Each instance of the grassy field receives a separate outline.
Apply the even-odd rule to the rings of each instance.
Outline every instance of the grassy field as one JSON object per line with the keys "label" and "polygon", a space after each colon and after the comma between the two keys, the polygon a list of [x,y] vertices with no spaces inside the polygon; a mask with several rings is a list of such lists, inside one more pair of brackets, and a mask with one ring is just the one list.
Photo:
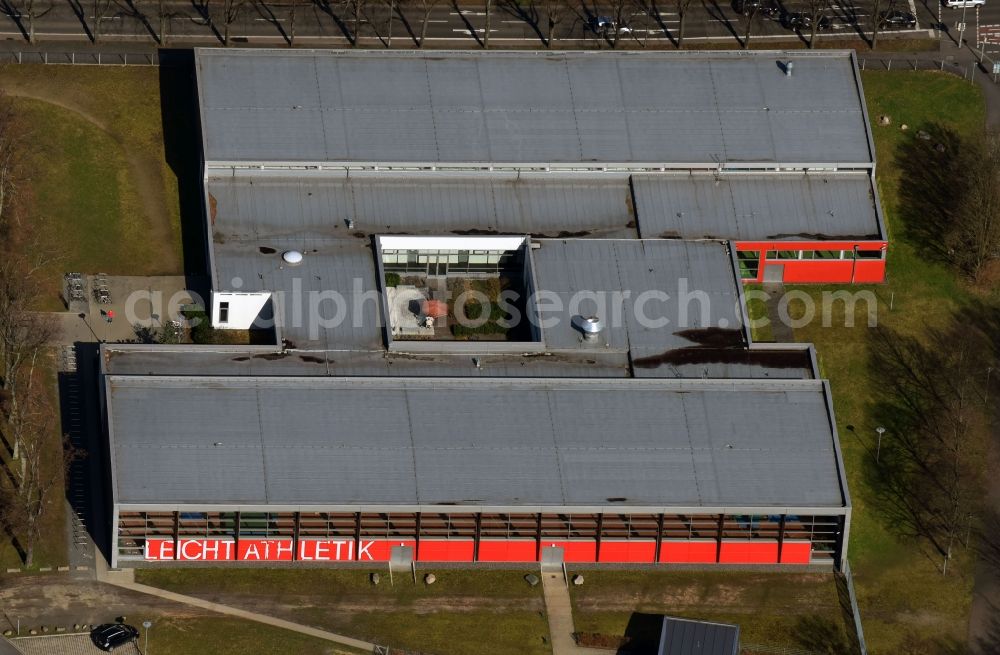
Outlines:
{"label": "grassy field", "polygon": [[[307,653],[317,655],[357,655],[361,652],[320,639],[250,621],[224,617],[179,618],[163,617],[153,617],[153,626],[149,632],[149,651],[153,653],[196,655],[244,655],[251,653],[262,655],[283,655],[289,653]],[[138,643],[143,646],[143,635]]]}
{"label": "grassy field", "polygon": [[[633,633],[637,622],[634,614],[660,614],[737,624],[741,627],[741,642],[777,648],[793,648],[826,652],[849,652],[850,626],[846,623],[833,573],[800,574],[717,571],[586,571],[584,585],[571,588],[577,632],[620,636]],[[835,650],[819,648],[818,638],[825,639]]]}
{"label": "grassy field", "polygon": [[525,572],[499,571],[436,571],[437,582],[430,586],[414,583],[409,575],[396,576],[394,587],[389,584],[387,571],[381,570],[382,582],[377,587],[370,584],[367,570],[249,570],[162,569],[136,571],[137,581],[177,592],[218,601],[386,645],[429,653],[455,653],[456,639],[461,638],[462,654],[510,653],[549,654],[547,625],[540,587],[532,588],[522,579]]}
{"label": "grassy field", "polygon": [[[965,640],[972,583],[971,568],[967,552],[960,551],[947,578],[941,576],[939,559],[932,559],[919,542],[897,537],[878,510],[879,499],[866,474],[872,464],[868,449],[876,424],[870,416],[871,389],[868,365],[869,333],[864,316],[865,304],[860,303],[854,328],[843,327],[842,315],[835,317],[833,328],[823,328],[817,323],[796,331],[796,340],[815,343],[823,375],[830,379],[854,509],[850,553],[868,642],[872,653],[946,653]],[[965,134],[973,133],[984,121],[984,103],[978,88],[957,78],[934,72],[867,72],[862,75],[872,123],[882,115],[891,116],[891,126],[872,126],[876,143],[878,186],[890,233],[887,284],[863,288],[878,297],[878,322],[907,334],[919,335],[928,326],[944,325],[956,309],[974,298],[996,303],[997,290],[971,288],[950,269],[921,256],[915,243],[908,242],[898,212],[898,185],[897,148],[917,130],[937,122]],[[800,287],[808,293],[819,295],[823,287]],[[883,447],[892,447],[890,434]],[[911,130],[901,131],[900,124],[907,124]]]}
{"label": "grassy field", "polygon": [[31,148],[26,161],[29,180],[22,195],[25,225],[32,229],[42,252],[57,259],[49,268],[47,293],[40,306],[59,310],[57,296],[62,271],[100,272],[136,275],[173,274],[182,273],[180,215],[177,179],[166,160],[157,69],[132,68],[128,69],[55,66],[10,66],[0,66],[0,87],[13,101]]}

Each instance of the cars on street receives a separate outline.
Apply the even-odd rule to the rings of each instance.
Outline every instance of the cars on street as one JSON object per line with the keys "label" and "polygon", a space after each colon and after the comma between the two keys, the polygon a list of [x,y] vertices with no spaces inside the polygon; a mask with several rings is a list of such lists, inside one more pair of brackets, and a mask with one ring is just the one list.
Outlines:
{"label": "cars on street", "polygon": [[[790,30],[799,31],[806,31],[812,29],[813,18],[809,14],[802,12],[786,12],[781,15],[780,22],[783,27]],[[817,30],[824,31],[832,28],[832,20],[827,16],[820,16],[817,22]]]}

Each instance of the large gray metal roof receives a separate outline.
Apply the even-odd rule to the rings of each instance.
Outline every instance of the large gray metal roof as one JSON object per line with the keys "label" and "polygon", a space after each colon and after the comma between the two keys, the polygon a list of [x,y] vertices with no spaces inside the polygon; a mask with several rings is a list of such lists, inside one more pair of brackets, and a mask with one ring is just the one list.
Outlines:
{"label": "large gray metal roof", "polygon": [[882,239],[872,179],[866,172],[836,173],[827,172],[805,173],[786,173],[713,175],[708,173],[690,174],[670,173],[632,176],[632,180],[641,236],[645,238],[726,239],[754,241],[856,239]]}
{"label": "large gray metal roof", "polygon": [[[762,163],[826,163],[867,166],[873,161],[855,62],[850,52],[536,52],[443,52],[222,49],[197,49],[196,54],[205,159],[210,162],[335,162],[569,164],[576,163],[665,164]],[[794,61],[794,75],[785,76],[783,65]]]}
{"label": "large gray metal roof", "polygon": [[627,506],[756,507],[842,507],[845,503],[824,383],[817,381],[641,381],[319,378],[111,377],[107,377],[116,499],[119,504],[374,505],[469,504],[487,506],[604,506],[612,500]]}

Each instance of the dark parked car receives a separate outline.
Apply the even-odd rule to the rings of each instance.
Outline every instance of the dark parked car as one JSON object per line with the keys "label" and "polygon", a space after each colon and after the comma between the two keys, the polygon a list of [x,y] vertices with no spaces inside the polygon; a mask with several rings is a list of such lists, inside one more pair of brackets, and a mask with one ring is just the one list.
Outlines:
{"label": "dark parked car", "polygon": [[907,11],[893,10],[889,10],[880,13],[880,23],[883,29],[914,29],[917,25],[917,21],[914,15]]}
{"label": "dark parked car", "polygon": [[605,16],[593,16],[589,22],[589,27],[591,31],[597,34],[602,34],[610,30],[615,30],[615,22],[612,18]]}
{"label": "dark parked car", "polygon": [[135,627],[125,624],[102,624],[92,629],[90,635],[91,639],[95,646],[104,651],[109,651],[120,646],[133,642],[138,636],[139,632]]}
{"label": "dark parked car", "polygon": [[[804,31],[811,30],[813,20],[809,14],[800,12],[790,12],[782,14],[780,21],[782,26],[789,30]],[[817,30],[824,31],[832,28],[832,20],[827,16],[820,16],[817,25]]]}
{"label": "dark parked car", "polygon": [[773,18],[780,14],[780,9],[774,0],[733,0],[733,6],[734,10],[743,15],[755,14],[761,16]]}

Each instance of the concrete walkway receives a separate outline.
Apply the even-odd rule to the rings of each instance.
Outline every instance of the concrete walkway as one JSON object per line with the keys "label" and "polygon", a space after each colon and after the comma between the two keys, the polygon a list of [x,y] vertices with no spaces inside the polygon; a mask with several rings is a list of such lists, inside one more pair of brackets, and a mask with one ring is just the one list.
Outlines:
{"label": "concrete walkway", "polygon": [[543,572],[541,576],[553,655],[607,655],[613,651],[601,649],[578,647],[573,636],[575,631],[572,614],[572,608],[569,591],[564,580],[562,573]]}
{"label": "concrete walkway", "polygon": [[[340,645],[367,652],[374,652],[375,644],[270,616],[248,611],[134,582],[134,570],[128,569],[117,571],[109,570],[98,564],[98,580],[132,591],[151,595],[167,600],[200,608],[221,614],[268,625],[332,642]],[[97,557],[102,563],[103,558]]]}

